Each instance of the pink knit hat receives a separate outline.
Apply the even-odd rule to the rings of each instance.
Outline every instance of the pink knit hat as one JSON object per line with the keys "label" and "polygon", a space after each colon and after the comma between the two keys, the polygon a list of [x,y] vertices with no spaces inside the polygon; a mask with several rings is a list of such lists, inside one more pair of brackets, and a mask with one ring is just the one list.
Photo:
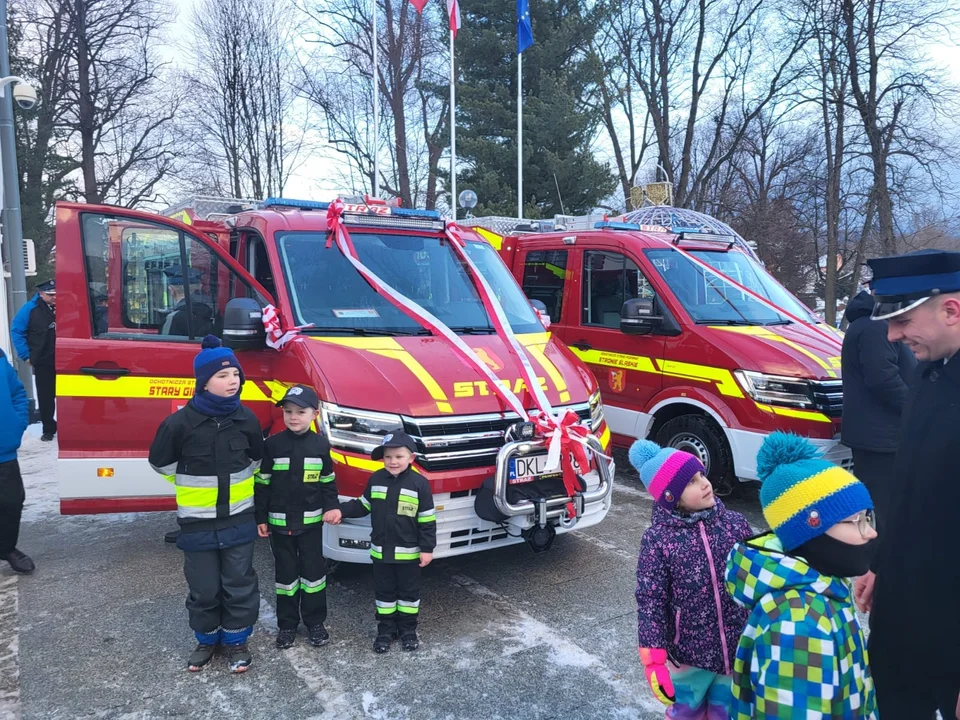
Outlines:
{"label": "pink knit hat", "polygon": [[671,448],[663,448],[656,443],[648,440],[638,440],[629,449],[629,459],[640,475],[641,480],[656,502],[671,512],[677,505],[681,495],[686,487],[698,472],[705,472],[705,468],[700,460],[691,454]]}

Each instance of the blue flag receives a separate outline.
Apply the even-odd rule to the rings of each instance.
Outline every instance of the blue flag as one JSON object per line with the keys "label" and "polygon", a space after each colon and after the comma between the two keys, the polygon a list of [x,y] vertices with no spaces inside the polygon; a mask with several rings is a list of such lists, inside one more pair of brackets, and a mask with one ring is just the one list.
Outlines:
{"label": "blue flag", "polygon": [[517,0],[517,50],[518,54],[522,53],[534,43],[529,7],[529,0]]}

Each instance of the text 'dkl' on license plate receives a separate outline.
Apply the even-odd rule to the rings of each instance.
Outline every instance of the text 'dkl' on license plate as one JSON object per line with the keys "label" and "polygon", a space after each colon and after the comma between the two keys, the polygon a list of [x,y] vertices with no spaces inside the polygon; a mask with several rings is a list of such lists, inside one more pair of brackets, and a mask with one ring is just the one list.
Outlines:
{"label": "text 'dkl' on license plate", "polygon": [[559,477],[562,473],[555,470],[549,473],[546,473],[547,455],[537,455],[539,456],[519,457],[511,458],[509,462],[509,471],[508,480],[509,484],[518,484],[530,482],[542,477]]}

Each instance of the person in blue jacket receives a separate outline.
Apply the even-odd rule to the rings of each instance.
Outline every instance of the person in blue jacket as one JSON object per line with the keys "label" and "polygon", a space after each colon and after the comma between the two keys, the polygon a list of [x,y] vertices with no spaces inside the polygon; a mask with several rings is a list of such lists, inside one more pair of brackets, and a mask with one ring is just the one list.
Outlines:
{"label": "person in blue jacket", "polygon": [[42,441],[52,441],[57,430],[55,411],[56,368],[55,362],[56,326],[55,310],[56,304],[56,289],[54,279],[36,285],[38,294],[20,309],[14,319],[11,332],[17,355],[31,366],[35,380],[38,410],[42,421]]}
{"label": "person in blue jacket", "polygon": [[28,399],[23,386],[2,350],[0,350],[0,559],[5,559],[14,571],[20,573],[31,573],[35,567],[31,559],[17,548],[21,515],[25,493],[17,456],[23,434],[28,424]]}

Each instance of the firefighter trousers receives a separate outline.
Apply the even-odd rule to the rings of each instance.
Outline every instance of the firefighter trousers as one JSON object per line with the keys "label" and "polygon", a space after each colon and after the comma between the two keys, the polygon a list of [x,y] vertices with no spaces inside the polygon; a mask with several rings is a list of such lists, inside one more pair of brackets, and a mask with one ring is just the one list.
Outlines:
{"label": "firefighter trousers", "polygon": [[420,601],[421,569],[418,562],[389,563],[373,560],[373,567],[378,635],[397,635],[401,637],[415,632],[418,624]]}
{"label": "firefighter trousers", "polygon": [[325,622],[327,613],[326,589],[326,562],[322,554],[323,542],[322,528],[318,527],[296,535],[289,535],[274,531],[270,535],[275,562],[275,574],[278,626],[281,630],[287,629],[296,630],[301,620],[310,629]]}
{"label": "firefighter trousers", "polygon": [[37,396],[37,404],[42,423],[42,433],[51,435],[57,433],[57,424],[55,420],[56,376],[55,366],[49,366],[33,367]]}
{"label": "firefighter trousers", "polygon": [[184,552],[184,570],[189,592],[186,602],[190,626],[194,631],[199,642],[210,644],[238,644],[246,642],[259,615],[259,594],[258,581],[253,565],[254,541],[227,548]]}

